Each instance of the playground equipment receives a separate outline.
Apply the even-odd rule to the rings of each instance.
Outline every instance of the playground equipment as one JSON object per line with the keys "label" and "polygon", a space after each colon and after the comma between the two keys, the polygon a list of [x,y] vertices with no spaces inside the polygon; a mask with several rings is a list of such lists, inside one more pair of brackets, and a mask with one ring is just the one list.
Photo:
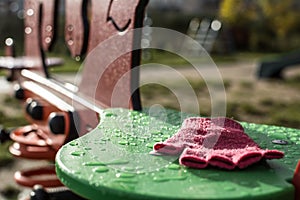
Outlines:
{"label": "playground equipment", "polygon": [[295,51],[293,51],[289,53],[271,59],[267,59],[262,61],[258,64],[257,75],[258,78],[283,78],[283,76],[282,72],[286,69],[292,67],[297,67],[300,62],[299,50]]}
{"label": "playground equipment", "polygon": [[[131,30],[142,26],[144,10],[148,2],[144,0],[115,1],[111,0],[76,0],[66,0],[64,9],[66,18],[65,35],[66,43],[73,57],[87,55],[84,65],[80,85],[68,88],[65,83],[52,79],[48,71],[50,63],[45,55],[55,40],[57,12],[57,0],[25,0],[25,54],[20,66],[16,64],[7,66],[7,59],[1,67],[12,71],[13,75],[10,80],[17,84],[16,95],[25,103],[26,116],[31,124],[16,129],[10,134],[14,142],[9,151],[17,157],[36,159],[47,159],[56,162],[56,167],[50,167],[17,172],[15,178],[20,185],[35,188],[30,199],[50,199],[50,196],[63,199],[69,198],[108,199],[265,199],[299,199],[299,173],[300,131],[295,129],[247,123],[242,123],[247,134],[263,148],[284,150],[285,156],[282,160],[263,161],[246,169],[229,171],[213,168],[198,170],[180,166],[177,159],[165,156],[158,157],[149,154],[154,143],[172,136],[182,122],[181,116],[193,116],[176,111],[168,110],[166,123],[148,115],[146,110],[142,110],[138,90],[139,71],[131,70],[140,63],[140,50],[133,50],[140,46],[140,33]],[[47,193],[50,189],[64,185],[72,191]],[[35,179],[40,174],[52,175],[51,179]],[[9,57],[15,63],[18,58]],[[100,43],[102,48],[94,50]],[[127,53],[118,56],[119,51]],[[119,91],[115,100],[115,91]]]}

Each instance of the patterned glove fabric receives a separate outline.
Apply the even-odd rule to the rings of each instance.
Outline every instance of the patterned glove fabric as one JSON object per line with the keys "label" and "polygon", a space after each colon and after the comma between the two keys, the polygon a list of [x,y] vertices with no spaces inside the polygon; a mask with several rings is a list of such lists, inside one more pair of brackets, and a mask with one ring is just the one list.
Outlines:
{"label": "patterned glove fabric", "polygon": [[231,170],[237,167],[241,169],[259,161],[263,158],[268,159],[278,159],[284,156],[283,152],[276,150],[265,150],[260,148],[244,131],[243,127],[237,122],[231,119],[222,117],[214,118],[207,118],[195,117],[193,118],[189,118],[184,121],[180,130],[175,135],[163,142],[156,143],[154,146],[154,151],[159,153],[171,155],[180,155],[179,162],[183,165],[194,168],[204,168],[209,165]]}

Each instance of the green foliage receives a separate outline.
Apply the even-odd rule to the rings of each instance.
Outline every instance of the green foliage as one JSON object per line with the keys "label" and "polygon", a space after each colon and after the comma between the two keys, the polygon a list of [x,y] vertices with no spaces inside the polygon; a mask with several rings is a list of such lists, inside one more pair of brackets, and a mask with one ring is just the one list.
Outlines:
{"label": "green foliage", "polygon": [[293,8],[294,4],[293,5],[293,0],[287,0],[283,1],[277,0],[264,0],[262,1],[258,1],[258,4],[261,9],[264,19],[265,23],[278,37],[282,39],[286,37],[289,32],[293,30],[293,28],[297,25],[299,17],[299,11]]}
{"label": "green foliage", "polygon": [[225,22],[230,24],[234,24],[238,26],[243,26],[247,25],[252,22],[258,20],[258,16],[256,12],[257,8],[256,3],[250,4],[243,0],[223,0],[220,7],[220,12],[219,14],[221,19]]}

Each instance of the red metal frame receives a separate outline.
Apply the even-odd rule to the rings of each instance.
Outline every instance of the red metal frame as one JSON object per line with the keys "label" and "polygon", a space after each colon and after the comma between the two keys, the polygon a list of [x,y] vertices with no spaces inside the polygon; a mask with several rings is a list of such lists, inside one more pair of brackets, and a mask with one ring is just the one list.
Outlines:
{"label": "red metal frame", "polygon": [[[72,91],[63,84],[51,78],[47,68],[51,65],[55,66],[63,63],[60,59],[46,58],[46,51],[50,50],[55,41],[57,29],[56,24],[58,5],[58,0],[24,0],[25,56],[13,58],[12,48],[7,49],[7,57],[0,58],[0,68],[11,69],[13,77],[10,81],[15,81],[21,89],[26,112],[26,117],[30,124],[16,129],[10,134],[15,143],[10,147],[10,151],[14,156],[25,158],[54,160],[57,150],[65,143],[88,132],[98,124],[100,110],[111,106],[112,91],[122,76],[140,63],[140,51],[136,50],[123,55],[107,66],[101,66],[101,61],[90,59],[88,63],[92,65],[97,65],[97,68],[82,71],[82,81],[78,87],[78,91]],[[143,15],[147,0],[136,0],[122,1],[104,0],[100,2],[95,0],[86,1],[82,0],[66,0],[65,5],[66,16],[65,35],[65,41],[73,57],[82,56],[87,51],[87,56],[101,43],[114,35],[141,27],[143,19]],[[134,73],[122,80],[121,92],[118,96],[118,102],[115,106],[140,110],[141,106],[138,90],[133,89],[138,83],[139,77],[138,73]],[[31,179],[31,175],[37,175],[50,170],[30,170],[16,173],[16,180],[19,184],[30,187],[36,184],[41,184],[47,187],[60,186],[56,180],[50,185],[42,181]],[[125,48],[132,49],[134,40],[141,35],[132,32],[126,39],[112,47],[108,48],[100,54],[109,55],[117,48]],[[62,116],[64,127],[61,134],[54,133],[49,124],[53,114],[58,114]],[[103,72],[102,77],[97,77],[97,73],[93,73],[99,69]],[[39,110],[36,117],[32,115],[33,110]],[[12,60],[12,65],[8,66],[8,59]],[[33,100],[38,106],[30,105]]]}

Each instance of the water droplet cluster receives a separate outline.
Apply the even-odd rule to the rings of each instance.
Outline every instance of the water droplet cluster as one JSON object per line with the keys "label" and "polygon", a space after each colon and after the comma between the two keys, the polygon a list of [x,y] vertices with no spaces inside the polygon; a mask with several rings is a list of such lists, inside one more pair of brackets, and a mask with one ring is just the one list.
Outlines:
{"label": "water droplet cluster", "polygon": [[131,194],[133,199],[141,195],[152,196],[158,199],[166,197],[173,198],[187,198],[196,199],[200,197],[204,199],[223,197],[228,197],[228,199],[254,197],[273,193],[277,195],[283,193],[287,190],[293,191],[291,184],[287,184],[286,180],[290,180],[293,175],[294,169],[300,157],[300,131],[295,129],[247,123],[242,123],[246,133],[258,144],[264,149],[277,149],[285,152],[286,156],[279,160],[263,161],[246,169],[229,171],[212,168],[201,170],[190,169],[179,165],[177,157],[167,156],[156,156],[149,154],[153,147],[154,143],[163,141],[176,133],[184,119],[190,116],[174,111],[168,111],[167,121],[164,122],[148,115],[147,111],[141,112],[118,109],[108,109],[101,113],[99,126],[88,134],[73,141],[62,147],[58,154],[58,173],[63,183],[76,189],[76,183],[79,182],[86,186],[86,197],[92,198],[91,194],[103,195],[107,200],[115,195],[113,191],[117,190],[125,195]]}

